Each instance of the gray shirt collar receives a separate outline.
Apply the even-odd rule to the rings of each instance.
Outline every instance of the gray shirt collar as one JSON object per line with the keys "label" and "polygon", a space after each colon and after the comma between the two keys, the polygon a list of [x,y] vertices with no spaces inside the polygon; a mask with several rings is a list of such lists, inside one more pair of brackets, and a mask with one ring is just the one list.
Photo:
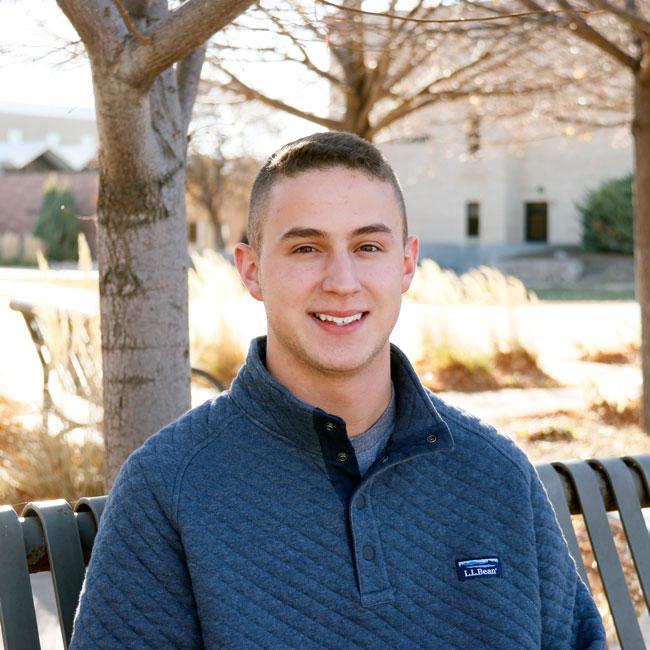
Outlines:
{"label": "gray shirt collar", "polygon": [[[354,456],[354,451],[347,436],[345,421],[340,418],[299,400],[283,385],[270,375],[265,366],[266,348],[266,336],[252,340],[246,361],[233,383],[229,395],[237,406],[259,425],[273,434],[310,453],[334,462],[342,452]],[[389,445],[392,460],[399,462],[412,455],[439,450],[449,450],[453,448],[453,440],[449,428],[437,411],[405,355],[395,346],[391,344],[391,374],[396,394],[396,409],[395,430]],[[353,469],[358,471],[355,461]]]}

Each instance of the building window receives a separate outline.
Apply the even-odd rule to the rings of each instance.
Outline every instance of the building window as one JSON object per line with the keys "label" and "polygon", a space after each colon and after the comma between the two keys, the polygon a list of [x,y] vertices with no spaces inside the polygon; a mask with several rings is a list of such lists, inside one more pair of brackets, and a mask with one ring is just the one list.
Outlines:
{"label": "building window", "polygon": [[61,137],[60,133],[56,132],[48,132],[46,136],[46,142],[48,146],[53,147],[58,146],[61,141]]}
{"label": "building window", "polygon": [[197,223],[195,222],[188,222],[188,241],[193,244],[197,242]]}
{"label": "building window", "polygon": [[479,223],[480,211],[480,204],[477,202],[468,202],[466,205],[466,231],[467,237],[475,238],[479,237],[480,227]]}
{"label": "building window", "polygon": [[548,234],[548,204],[545,202],[531,202],[525,204],[525,233],[527,242],[547,242]]}
{"label": "building window", "polygon": [[480,151],[481,145],[481,119],[479,114],[474,112],[470,116],[464,127],[466,137],[467,153],[471,156],[477,156]]}
{"label": "building window", "polygon": [[16,144],[22,142],[23,136],[21,129],[9,129],[7,136],[7,141],[11,144]]}

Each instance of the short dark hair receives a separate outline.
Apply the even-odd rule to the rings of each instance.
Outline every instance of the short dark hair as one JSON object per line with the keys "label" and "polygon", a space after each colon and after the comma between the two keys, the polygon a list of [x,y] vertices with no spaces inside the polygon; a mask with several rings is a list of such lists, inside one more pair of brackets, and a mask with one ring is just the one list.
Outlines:
{"label": "short dark hair", "polygon": [[321,132],[304,137],[285,145],[271,155],[259,172],[253,184],[250,197],[247,232],[249,242],[254,249],[260,250],[264,205],[274,183],[282,177],[290,177],[306,171],[341,167],[364,171],[369,177],[388,182],[392,185],[401,211],[403,236],[405,242],[408,235],[408,230],[405,205],[402,191],[395,173],[380,151],[370,143],[355,134],[344,132]]}

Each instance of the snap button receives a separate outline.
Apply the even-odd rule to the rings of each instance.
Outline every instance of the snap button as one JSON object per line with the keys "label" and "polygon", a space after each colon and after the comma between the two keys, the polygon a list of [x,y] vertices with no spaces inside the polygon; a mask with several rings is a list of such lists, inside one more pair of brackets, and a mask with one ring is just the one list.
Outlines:
{"label": "snap button", "polygon": [[348,457],[348,454],[345,452],[338,452],[337,457],[337,458],[340,462],[344,462],[347,461]]}
{"label": "snap button", "polygon": [[366,505],[366,499],[364,495],[363,494],[359,494],[356,500],[356,504],[358,509],[363,509]]}
{"label": "snap button", "polygon": [[335,428],[335,424],[333,422],[329,421],[325,423],[325,429],[329,432],[335,431],[334,430]]}
{"label": "snap button", "polygon": [[431,434],[427,436],[426,441],[427,443],[432,444],[436,442],[437,438],[438,437],[434,434]]}
{"label": "snap button", "polygon": [[375,555],[375,553],[374,548],[370,545],[365,545],[363,549],[363,556],[365,559],[370,561],[374,559]]}

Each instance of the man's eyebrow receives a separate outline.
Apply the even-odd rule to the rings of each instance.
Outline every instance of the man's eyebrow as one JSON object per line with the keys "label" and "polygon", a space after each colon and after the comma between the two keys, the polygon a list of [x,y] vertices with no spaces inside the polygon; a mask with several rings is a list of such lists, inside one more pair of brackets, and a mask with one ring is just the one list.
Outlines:
{"label": "man's eyebrow", "polygon": [[392,229],[386,225],[382,223],[373,224],[361,227],[353,231],[352,236],[366,235],[369,234],[382,233],[393,234]]}
{"label": "man's eyebrow", "polygon": [[[284,233],[281,238],[283,240],[308,238],[317,239],[326,239],[328,236],[326,232],[315,228],[301,227],[293,227]],[[393,234],[392,229],[383,223],[377,223],[360,227],[354,230],[350,236],[355,237],[362,235],[381,233]]]}
{"label": "man's eyebrow", "polygon": [[290,229],[283,234],[281,238],[283,240],[301,238],[326,238],[326,232],[313,228],[305,228],[295,227]]}

